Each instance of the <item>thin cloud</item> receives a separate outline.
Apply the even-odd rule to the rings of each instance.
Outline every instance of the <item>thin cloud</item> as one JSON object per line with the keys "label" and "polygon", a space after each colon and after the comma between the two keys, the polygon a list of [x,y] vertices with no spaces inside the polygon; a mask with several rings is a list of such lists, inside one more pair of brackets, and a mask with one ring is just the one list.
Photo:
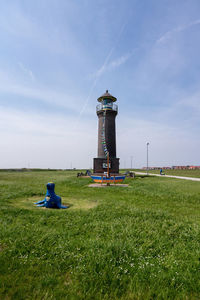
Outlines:
{"label": "thin cloud", "polygon": [[190,114],[191,115],[187,116],[191,118],[189,119],[196,118],[199,120],[200,114],[200,105],[199,101],[200,97],[200,91],[198,91],[193,94],[191,94],[178,101],[177,104],[178,107],[182,107],[186,108],[187,113],[189,108],[190,109],[192,110],[192,115],[191,112],[190,110]]}
{"label": "thin cloud", "polygon": [[[71,164],[75,167],[87,168],[91,167],[92,157],[94,157],[96,152],[96,140],[93,140],[97,129],[92,126],[92,122],[85,122],[75,130],[73,130],[73,125],[76,120],[71,116],[66,117],[57,115],[53,113],[43,114],[32,112],[28,114],[20,110],[7,108],[0,106],[1,145],[0,149],[1,159],[0,168],[27,167],[29,163],[33,167],[54,168],[69,168]],[[85,145],[81,151],[81,162],[79,159],[80,145]],[[15,150],[13,152],[13,144]]]}
{"label": "thin cloud", "polygon": [[18,62],[18,64],[20,68],[24,73],[24,74],[29,76],[33,82],[34,80],[35,82],[35,77],[32,71],[27,68],[20,62]]}
{"label": "thin cloud", "polygon": [[109,52],[103,64],[100,68],[101,69],[97,70],[96,75],[97,73],[96,77],[100,77],[104,72],[108,63],[109,60],[117,46],[120,40],[122,33],[123,33],[128,21],[126,22],[125,22],[122,26],[116,41],[114,45]]}
{"label": "thin cloud", "polygon": [[77,123],[78,123],[81,116],[85,110],[87,106],[93,91],[96,86],[99,79],[104,72],[105,72],[108,62],[119,42],[122,34],[123,33],[126,26],[128,22],[128,19],[122,26],[119,32],[118,36],[114,45],[111,49],[106,57],[104,62],[102,66],[97,71],[93,77],[94,77],[94,80],[92,85],[89,91],[89,93],[86,99],[78,117]]}
{"label": "thin cloud", "polygon": [[178,33],[188,29],[193,26],[198,25],[200,24],[200,19],[198,19],[194,21],[185,25],[177,27],[169,31],[168,31],[160,37],[157,41],[157,43],[164,43],[168,40],[176,33]]}
{"label": "thin cloud", "polygon": [[131,57],[132,53],[130,53],[125,55],[124,55],[113,61],[108,65],[108,69],[114,69],[122,65]]}
{"label": "thin cloud", "polygon": [[58,31],[56,31],[56,27],[51,28],[43,26],[43,22],[37,22],[29,15],[24,12],[22,8],[24,6],[19,7],[13,3],[1,10],[0,16],[0,29],[13,39],[13,37],[17,39],[23,39],[31,41],[37,48],[44,49],[50,52],[62,54],[66,54],[67,53],[72,56],[72,55],[77,54],[77,48],[80,48],[80,45],[76,39],[74,39],[73,34],[69,29],[65,27],[65,35],[62,39]]}
{"label": "thin cloud", "polygon": [[79,98],[68,94],[67,93],[54,90],[44,87],[30,85],[26,85],[22,82],[17,82],[11,78],[10,77],[6,72],[0,72],[0,79],[1,83],[0,88],[0,92],[2,92],[11,95],[17,95],[25,97],[29,102],[29,99],[36,99],[46,103],[53,104],[59,107],[67,108],[72,110],[75,112],[79,111],[77,104],[77,103],[81,102]]}
{"label": "thin cloud", "polygon": [[112,61],[108,64],[103,64],[100,69],[95,72],[92,76],[92,77],[97,78],[102,76],[105,72],[110,71],[117,68],[126,63],[129,58],[133,55],[133,50],[132,52],[125,54]]}
{"label": "thin cloud", "polygon": [[64,138],[68,135],[76,135],[77,132],[81,132],[83,134],[85,131],[89,133],[94,131],[94,128],[92,128],[90,122],[84,123],[76,131],[72,131],[73,124],[76,121],[74,117],[69,115],[67,118],[63,115],[58,115],[53,112],[48,112],[47,114],[34,112],[34,111],[27,113],[26,111],[22,111],[18,109],[6,108],[0,105],[0,126],[4,129],[2,133],[9,132],[13,135],[16,131],[20,134],[24,134],[45,135],[49,136],[49,135],[62,137]]}

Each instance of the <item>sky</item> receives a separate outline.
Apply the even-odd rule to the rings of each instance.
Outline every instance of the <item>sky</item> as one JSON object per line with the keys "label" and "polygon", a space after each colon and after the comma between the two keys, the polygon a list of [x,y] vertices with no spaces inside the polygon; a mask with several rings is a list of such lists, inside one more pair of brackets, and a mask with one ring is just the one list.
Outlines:
{"label": "sky", "polygon": [[107,90],[116,97],[119,111],[116,122],[117,155],[120,159],[120,168],[140,168],[146,166],[147,152],[147,142],[149,142],[149,166],[196,165],[200,165],[200,134],[200,0],[42,0],[27,1],[1,0],[0,19],[0,168],[92,168],[93,158],[97,156],[97,133],[98,119],[96,113],[97,98]]}

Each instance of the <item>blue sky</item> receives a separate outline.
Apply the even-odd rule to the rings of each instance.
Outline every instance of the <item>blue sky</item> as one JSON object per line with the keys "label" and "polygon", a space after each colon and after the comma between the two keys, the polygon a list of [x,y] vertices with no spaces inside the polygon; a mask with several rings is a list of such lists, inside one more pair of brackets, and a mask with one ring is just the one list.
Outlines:
{"label": "blue sky", "polygon": [[117,136],[117,155],[120,159],[121,167],[130,168],[132,155],[134,168],[146,166],[146,142],[149,141],[149,165],[154,166],[164,166],[193,164],[200,165],[199,153],[200,145],[199,133],[200,129],[200,4],[199,0],[161,0],[126,0],[122,1],[114,0],[80,0],[2,1],[0,13],[0,134],[1,141],[0,154],[0,168],[21,167],[64,168],[92,168],[92,160],[97,154],[97,118],[95,110],[97,103],[96,99],[107,90],[118,99],[119,113],[116,120]]}

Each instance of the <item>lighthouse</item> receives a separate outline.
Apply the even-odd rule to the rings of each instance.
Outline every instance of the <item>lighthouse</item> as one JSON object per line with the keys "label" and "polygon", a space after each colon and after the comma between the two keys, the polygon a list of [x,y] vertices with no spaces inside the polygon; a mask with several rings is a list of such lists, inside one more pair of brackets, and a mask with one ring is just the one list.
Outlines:
{"label": "lighthouse", "polygon": [[118,106],[114,103],[118,100],[107,91],[96,100],[100,103],[96,107],[96,111],[98,118],[98,151],[97,158],[94,158],[93,172],[97,174],[99,173],[101,174],[106,172],[108,168],[108,162],[109,164],[109,168],[110,174],[119,174],[119,158],[116,157],[116,131],[115,120],[118,113]]}

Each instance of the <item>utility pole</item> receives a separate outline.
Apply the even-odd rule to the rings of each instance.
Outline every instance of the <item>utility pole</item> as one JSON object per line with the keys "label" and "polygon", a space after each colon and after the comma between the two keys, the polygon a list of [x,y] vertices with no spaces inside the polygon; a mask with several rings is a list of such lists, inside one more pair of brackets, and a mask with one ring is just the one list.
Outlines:
{"label": "utility pole", "polygon": [[149,172],[148,167],[148,150],[149,142],[146,143],[147,147],[147,176],[148,174],[148,170]]}

